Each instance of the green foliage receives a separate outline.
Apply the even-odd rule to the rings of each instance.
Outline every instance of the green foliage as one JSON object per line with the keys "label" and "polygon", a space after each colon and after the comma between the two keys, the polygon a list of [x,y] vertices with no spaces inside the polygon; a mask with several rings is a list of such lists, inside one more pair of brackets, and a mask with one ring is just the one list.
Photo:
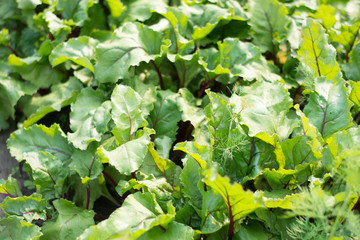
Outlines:
{"label": "green foliage", "polygon": [[33,192],[28,194],[13,176],[0,180],[0,195],[4,198],[0,204],[5,216],[0,219],[0,239],[7,239],[209,239],[359,239],[360,153],[360,78],[359,5],[357,1],[247,0],[152,0],[4,0],[0,5],[0,130],[5,130],[12,122],[19,128],[8,138],[7,145],[12,156],[21,163],[20,172],[30,179],[24,183]]}

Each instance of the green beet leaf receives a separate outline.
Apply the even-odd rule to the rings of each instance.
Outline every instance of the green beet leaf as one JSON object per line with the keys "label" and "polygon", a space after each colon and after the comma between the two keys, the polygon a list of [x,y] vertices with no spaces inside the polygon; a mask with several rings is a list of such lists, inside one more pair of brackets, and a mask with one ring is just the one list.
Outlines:
{"label": "green beet leaf", "polygon": [[194,234],[194,230],[190,227],[180,223],[176,222],[172,222],[167,225],[167,227],[163,229],[159,227],[157,228],[155,227],[148,231],[144,234],[140,236],[139,240],[166,240],[170,239],[174,240],[193,239]]}
{"label": "green beet leaf", "polygon": [[76,206],[71,202],[67,200],[62,199],[58,199],[53,202],[53,204],[59,215],[54,219],[48,221],[42,226],[42,230],[43,234],[42,239],[62,239],[60,240],[69,239],[75,239],[82,234],[83,231],[94,224],[93,218],[95,213],[90,210],[85,210]]}
{"label": "green beet leaf", "polygon": [[324,78],[317,78],[315,82],[315,92],[309,92],[310,96],[308,104],[305,106],[304,111],[305,115],[309,118],[310,122],[316,127],[324,138],[329,136],[334,133],[340,130],[348,128],[352,125],[352,120],[350,112],[351,105],[352,105],[347,95],[346,89],[344,85],[344,80],[333,83],[330,81],[323,77]]}
{"label": "green beet leaf", "polygon": [[228,177],[223,177],[218,174],[214,168],[205,171],[205,178],[203,179],[204,183],[211,187],[216,193],[221,195],[228,211],[229,222],[230,226],[240,219],[246,216],[261,206],[259,202],[255,198],[253,192],[243,190],[242,186],[237,183],[231,184]]}
{"label": "green beet leaf", "polygon": [[349,55],[349,62],[344,64],[343,67],[343,69],[347,78],[356,81],[360,81],[360,43],[359,43],[355,45],[355,46],[352,50]]}
{"label": "green beet leaf", "polygon": [[8,240],[13,239],[29,239],[33,240],[40,239],[40,236],[42,236],[41,229],[36,225],[25,221],[20,217],[15,216],[11,216],[7,218],[0,219],[0,238]]}
{"label": "green beet leaf", "polygon": [[277,63],[276,56],[278,49],[279,43],[285,42],[287,34],[287,26],[290,22],[287,16],[288,12],[286,6],[276,0],[255,0],[253,1],[249,1],[249,8],[251,16],[249,22],[254,32],[254,44],[260,47],[261,51],[264,52],[268,51],[273,55],[274,63]]}
{"label": "green beet leaf", "polygon": [[145,119],[146,115],[146,111],[143,111],[143,100],[138,93],[131,88],[127,86],[123,85],[117,85],[114,90],[111,97],[111,106],[112,104],[111,116],[116,126],[116,134],[117,140],[121,142],[125,142],[131,140],[132,136],[140,127],[144,127],[147,125],[147,121]]}
{"label": "green beet leaf", "polygon": [[149,129],[144,129],[143,131],[139,131],[135,138],[129,141],[124,143],[112,150],[107,150],[102,147],[98,149],[98,153],[100,156],[103,162],[108,162],[112,165],[122,174],[129,175],[140,167],[144,160],[145,156],[147,152],[147,146],[150,142],[150,135],[154,133]]}
{"label": "green beet leaf", "polygon": [[98,3],[98,0],[76,0],[75,2],[68,0],[59,0],[56,7],[62,14],[63,17],[68,20],[72,19],[78,26],[83,26],[84,22],[89,19],[88,10],[96,3]]}
{"label": "green beet leaf", "polygon": [[52,86],[51,89],[51,93],[44,96],[35,96],[31,98],[31,101],[25,103],[24,110],[25,115],[29,116],[27,120],[24,123],[24,127],[28,127],[32,125],[44,117],[48,114],[55,111],[60,111],[64,107],[69,105],[74,102],[79,92],[82,88],[81,82],[75,78],[70,78],[70,80],[64,83],[60,83]]}
{"label": "green beet leaf", "polygon": [[36,87],[30,84],[10,78],[5,77],[0,75],[0,103],[1,101],[0,110],[0,130],[6,129],[8,127],[8,123],[6,122],[8,118],[14,118],[15,111],[14,107],[20,98],[22,96],[28,94],[32,94],[36,91]]}
{"label": "green beet leaf", "polygon": [[22,195],[21,191],[20,190],[16,179],[10,176],[9,176],[7,180],[1,179],[0,180],[0,195],[4,196],[15,197],[21,197]]}
{"label": "green beet leaf", "polygon": [[92,226],[84,231],[84,232],[79,238],[80,240],[91,239],[136,239],[150,229],[164,225],[165,226],[173,220],[175,216],[174,208],[169,202],[167,214],[163,211],[155,199],[153,194],[149,193],[142,193],[138,192],[127,197],[122,206],[112,213],[108,219],[103,221],[95,226]]}
{"label": "green beet leaf", "polygon": [[297,119],[289,110],[292,106],[292,101],[289,94],[281,83],[277,82],[270,83],[264,82],[257,82],[251,86],[241,88],[239,95],[233,95],[232,102],[240,111],[240,123],[249,127],[249,136],[254,136],[274,146],[277,140],[281,141],[287,138],[298,124]]}
{"label": "green beet leaf", "polygon": [[170,139],[175,140],[176,135],[177,131],[177,124],[181,119],[181,113],[178,106],[177,101],[178,94],[175,94],[170,91],[158,91],[156,97],[157,101],[154,104],[154,109],[150,112],[150,116],[147,119],[149,123],[149,127],[153,128],[156,132],[155,137],[163,136],[164,135],[169,137]]}
{"label": "green beet leaf", "polygon": [[95,51],[95,47],[98,43],[98,41],[94,39],[84,36],[74,39],[70,39],[69,41],[60,44],[53,49],[49,57],[49,60],[52,66],[54,67],[68,60],[70,60],[79,65],[89,69],[94,73],[94,67],[91,61],[94,57]]}
{"label": "green beet leaf", "polygon": [[126,78],[130,66],[138,66],[142,62],[148,62],[160,56],[164,48],[162,34],[154,31],[142,24],[128,23],[117,30],[111,40],[98,45],[96,49],[96,55],[97,63],[95,66],[95,76],[99,82],[116,82],[120,78]]}
{"label": "green beet leaf", "polygon": [[47,88],[54,84],[58,83],[65,79],[66,76],[65,73],[57,69],[53,69],[49,63],[45,61],[40,57],[36,56],[25,58],[20,58],[14,55],[10,55],[8,61],[9,66],[11,66],[15,72],[19,73],[23,78],[39,88]]}
{"label": "green beet leaf", "polygon": [[[306,24],[302,30],[302,35],[303,40],[301,44],[300,48],[297,53],[298,53],[300,62],[302,63],[304,67],[311,75],[312,81],[317,77],[323,76],[330,80],[334,82],[338,81],[341,76],[340,68],[336,60],[336,51],[333,46],[328,43],[328,37],[325,32],[321,25],[313,20],[307,20]],[[308,84],[311,87],[313,83],[312,82]]]}
{"label": "green beet leaf", "polygon": [[100,141],[103,134],[108,130],[107,123],[111,120],[110,111],[111,106],[110,101],[106,101],[106,97],[104,93],[100,90],[96,91],[91,88],[84,88],[77,97],[75,103],[73,103],[71,107],[72,111],[70,114],[70,126],[74,133],[68,133],[68,137],[70,141],[74,144],[74,146],[80,149],[85,150],[90,142],[95,141]]}
{"label": "green beet leaf", "polygon": [[3,203],[0,206],[4,212],[8,215],[13,215],[21,217],[24,217],[26,221],[30,223],[34,220],[42,219],[43,221],[47,220],[46,211],[48,207],[47,205],[47,201],[41,198],[41,195],[35,193],[30,196],[26,196],[15,198],[9,198],[5,199]]}

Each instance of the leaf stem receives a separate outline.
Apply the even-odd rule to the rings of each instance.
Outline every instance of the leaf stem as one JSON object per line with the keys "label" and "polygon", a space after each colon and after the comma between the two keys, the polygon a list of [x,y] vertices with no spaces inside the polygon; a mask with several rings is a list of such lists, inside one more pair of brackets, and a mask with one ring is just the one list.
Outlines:
{"label": "leaf stem", "polygon": [[156,71],[159,78],[160,86],[162,90],[165,90],[165,88],[161,72],[160,71],[160,70],[153,60],[151,60],[151,62],[155,70]]}
{"label": "leaf stem", "polygon": [[114,179],[104,170],[102,172],[107,179],[111,182],[114,187],[116,187],[118,185]]}
{"label": "leaf stem", "polygon": [[199,90],[198,95],[199,98],[203,95],[205,91],[214,80],[219,76],[221,75],[219,74],[215,76],[206,83],[205,83],[201,89]]}
{"label": "leaf stem", "polygon": [[360,29],[360,25],[356,32],[356,34],[355,34],[353,39],[350,45],[349,49],[346,53],[345,62],[348,62],[349,60],[349,54],[352,50],[353,47],[358,34]]}

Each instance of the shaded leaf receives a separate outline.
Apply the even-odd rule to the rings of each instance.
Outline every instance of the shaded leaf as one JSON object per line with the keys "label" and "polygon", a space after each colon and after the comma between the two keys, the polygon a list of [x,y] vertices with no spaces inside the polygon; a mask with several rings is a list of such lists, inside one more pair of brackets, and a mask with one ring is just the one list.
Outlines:
{"label": "shaded leaf", "polygon": [[39,239],[42,234],[39,227],[36,225],[25,221],[21,218],[16,216],[11,216],[11,217],[0,219],[0,238],[3,239],[30,239],[32,240]]}

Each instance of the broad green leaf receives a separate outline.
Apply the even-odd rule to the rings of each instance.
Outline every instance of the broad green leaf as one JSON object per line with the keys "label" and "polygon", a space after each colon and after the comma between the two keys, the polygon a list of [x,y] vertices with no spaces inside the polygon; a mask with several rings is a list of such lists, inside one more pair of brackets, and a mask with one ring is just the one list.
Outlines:
{"label": "broad green leaf", "polygon": [[76,149],[73,154],[71,158],[71,162],[69,166],[72,169],[77,172],[80,176],[84,184],[88,181],[91,180],[97,179],[97,178],[101,173],[103,169],[102,163],[100,161],[96,153],[97,148],[97,144],[92,144],[90,145],[89,145],[88,149],[84,150],[84,151]]}
{"label": "broad green leaf", "polygon": [[253,137],[254,136],[274,146],[276,141],[281,141],[287,138],[298,124],[295,114],[292,114],[289,110],[292,106],[292,100],[290,97],[288,92],[281,83],[277,82],[270,83],[264,82],[257,82],[251,86],[241,88],[240,91],[239,96],[235,95],[232,98],[232,102],[236,108],[240,109],[240,123],[248,126],[249,130],[248,134]]}
{"label": "broad green leaf", "polygon": [[20,190],[16,179],[10,176],[9,176],[7,180],[1,179],[0,180],[0,195],[4,196],[15,197],[21,197],[22,195],[22,194]]}
{"label": "broad green leaf", "polygon": [[324,138],[325,138],[338,131],[350,127],[352,124],[352,118],[350,113],[351,103],[348,99],[347,95],[344,80],[333,83],[324,78],[317,78],[315,82],[315,92],[310,92],[309,94],[310,96],[308,104],[305,106],[304,111],[305,115],[309,118],[310,122],[316,127]]}
{"label": "broad green leaf", "polygon": [[24,221],[23,218],[15,216],[11,216],[9,217],[0,219],[0,238],[5,240],[18,239],[28,239],[33,240],[40,239],[40,236],[42,236],[41,229],[37,225]]}
{"label": "broad green leaf", "polygon": [[335,10],[332,6],[328,5],[322,4],[317,10],[315,14],[313,14],[309,15],[316,19],[319,19],[323,27],[327,30],[329,30],[334,26],[337,21],[335,17]]}
{"label": "broad green leaf", "polygon": [[88,10],[96,3],[98,3],[98,0],[74,0],[76,1],[68,0],[58,0],[57,3],[57,9],[61,12],[63,17],[68,20],[72,19],[78,26],[83,26],[84,22],[89,19]]}
{"label": "broad green leaf", "polygon": [[349,96],[349,99],[354,103],[354,107],[358,110],[360,109],[360,81],[358,82],[351,82],[352,87],[351,92]]}
{"label": "broad green leaf", "polygon": [[170,204],[168,204],[168,212],[165,214],[155,199],[153,194],[149,193],[142,193],[138,192],[128,196],[125,200],[121,207],[114,211],[109,218],[96,225],[92,226],[85,230],[83,234],[79,238],[79,240],[92,239],[128,239],[130,240],[138,238],[147,231],[157,226],[165,226],[173,220],[175,216],[175,208]]}
{"label": "broad green leaf", "polygon": [[98,41],[92,38],[84,36],[80,36],[82,37],[71,39],[66,42],[60,44],[53,49],[49,57],[49,60],[52,66],[54,67],[68,60],[70,60],[79,65],[89,69],[94,73],[94,68],[91,60],[94,58],[95,48],[98,43]]}
{"label": "broad green leaf", "polygon": [[155,137],[158,137],[164,135],[169,137],[170,139],[175,140],[176,135],[178,127],[177,124],[181,119],[181,113],[178,106],[177,101],[178,94],[174,94],[168,90],[166,91],[157,91],[157,100],[154,104],[154,109],[150,112],[150,116],[146,119],[149,123],[149,127],[153,128],[156,132]]}
{"label": "broad green leaf", "polygon": [[11,66],[15,72],[19,73],[24,79],[30,82],[34,85],[39,88],[47,88],[54,84],[58,83],[65,79],[66,76],[65,73],[60,70],[51,67],[51,65],[47,62],[42,60],[41,57],[34,56],[26,58],[20,58],[14,55],[10,55],[8,61],[9,66]]}
{"label": "broad green leaf", "polygon": [[63,188],[65,179],[67,178],[70,173],[70,169],[68,167],[69,161],[73,153],[73,148],[69,143],[57,123],[48,128],[42,125],[34,125],[29,128],[20,129],[13,133],[8,140],[8,147],[12,156],[14,156],[19,162],[24,159],[30,166],[32,170],[32,175],[38,191],[43,195],[43,198],[53,198],[63,194],[64,190]]}
{"label": "broad green leaf", "polygon": [[276,145],[276,149],[274,151],[277,157],[277,159],[280,168],[291,169],[295,169],[297,165],[306,163],[317,160],[312,152],[311,147],[307,144],[311,137],[303,136],[298,136],[298,137],[286,140],[281,142]]}
{"label": "broad green leaf", "polygon": [[214,168],[208,169],[205,173],[205,178],[203,179],[204,183],[211,187],[217,193],[221,195],[226,205],[229,215],[229,217],[236,221],[246,216],[261,206],[259,202],[257,202],[252,192],[243,190],[242,186],[237,183],[231,184],[228,177],[222,177],[216,172]]}
{"label": "broad green leaf", "polygon": [[231,77],[238,76],[250,81],[256,79],[260,80],[273,81],[281,79],[281,77],[273,73],[260,51],[256,46],[251,43],[247,43],[233,38],[226,38],[222,43],[218,41],[218,50],[211,48],[207,48],[199,52],[200,56],[199,63],[204,67],[207,72],[211,73],[210,77],[215,77],[220,74],[229,74]]}
{"label": "broad green leaf", "polygon": [[41,4],[41,1],[39,0],[17,0],[18,4],[18,8],[22,9],[23,10],[28,10],[35,9],[36,6]]}
{"label": "broad green leaf", "polygon": [[[88,209],[93,209],[95,201],[97,201],[102,195],[108,197],[107,193],[104,193],[107,191],[105,187],[105,179],[101,174],[97,179],[90,180],[88,176],[82,179],[77,175],[72,175],[70,181],[71,188],[75,191],[72,201],[78,206]],[[91,171],[91,177],[95,175],[95,171]],[[116,200],[111,200],[114,201]]]}
{"label": "broad green leaf", "polygon": [[151,18],[152,14],[152,9],[156,7],[157,8],[158,7],[162,8],[167,6],[167,1],[165,0],[155,0],[151,1],[145,0],[139,0],[135,1],[128,1],[126,5],[126,10],[121,14],[125,17],[123,21],[134,22],[137,20],[141,22],[143,22]]}
{"label": "broad green leaf", "polygon": [[164,228],[165,230],[159,227],[160,228],[153,228],[144,234],[140,236],[139,240],[166,240],[170,239],[174,240],[193,239],[194,234],[194,230],[190,227],[180,223],[173,221],[168,224],[167,227]]}
{"label": "broad green leaf", "polygon": [[200,190],[199,189],[198,184],[201,180],[201,176],[199,170],[200,168],[196,161],[196,160],[189,158],[184,165],[184,167],[180,175],[180,180],[183,187],[182,191],[183,191],[184,195],[188,197],[190,199],[191,205],[192,205],[198,209],[201,209],[202,203],[202,195]]}
{"label": "broad green leaf", "polygon": [[192,93],[188,90],[188,89],[184,88],[179,90],[180,97],[177,100],[179,108],[182,113],[182,120],[185,121],[190,121],[194,128],[196,129],[205,121],[205,117],[204,112],[202,108],[196,106],[196,100]]}
{"label": "broad green leaf", "polygon": [[182,151],[186,153],[190,156],[197,162],[198,166],[202,168],[203,169],[205,169],[207,161],[209,161],[211,157],[211,150],[209,146],[202,146],[200,145],[195,142],[183,142],[181,143],[177,143],[174,148],[174,150],[178,150]]}
{"label": "broad green leaf", "polygon": [[126,8],[120,0],[107,0],[108,5],[110,10],[111,16],[115,18],[120,17],[125,10]]}
{"label": "broad green leaf", "polygon": [[111,103],[112,107],[111,114],[112,119],[113,119],[117,129],[115,130],[117,139],[121,142],[125,142],[131,140],[132,136],[138,129],[147,125],[147,121],[145,120],[146,112],[142,110],[143,100],[138,93],[131,88],[127,86],[123,85],[117,85],[114,90],[111,97]]}
{"label": "broad green leaf", "polygon": [[25,218],[27,222],[31,223],[34,219],[35,220],[41,219],[45,221],[47,218],[46,213],[47,205],[47,201],[41,198],[41,195],[35,194],[30,195],[32,196],[26,196],[14,198],[9,198],[5,199],[3,203],[0,204],[0,206],[4,212],[8,215],[14,215]]}
{"label": "broad green leaf", "polygon": [[[34,159],[38,158],[39,161],[45,154],[58,160],[63,161],[69,160],[72,155],[73,151],[73,147],[69,144],[64,134],[60,128],[58,124],[53,124],[50,128],[46,127],[42,125],[34,125],[29,128],[19,129],[13,133],[7,141],[8,147],[12,156],[16,158],[20,162],[23,160]],[[34,170],[39,166],[34,165]]]}
{"label": "broad green leaf", "polygon": [[287,32],[287,26],[290,22],[287,16],[288,12],[286,6],[276,0],[254,0],[249,2],[249,9],[251,16],[249,22],[254,32],[254,44],[260,48],[262,52],[271,52],[276,59],[276,54],[278,50],[278,45],[286,40]]}
{"label": "broad green leaf", "polygon": [[14,107],[17,103],[21,96],[28,94],[31,95],[36,91],[36,87],[30,84],[17,80],[10,78],[5,77],[0,75],[0,100],[1,104],[0,105],[0,130],[6,129],[8,127],[8,123],[6,121],[9,117],[14,118],[15,111]]}
{"label": "broad green leaf", "polygon": [[328,147],[332,156],[335,157],[340,155],[344,152],[356,148],[360,143],[360,129],[358,128],[349,128],[351,129],[336,132],[328,138],[326,140],[327,145],[328,143]]}
{"label": "broad green leaf", "polygon": [[51,92],[44,96],[33,96],[29,102],[25,102],[24,111],[25,115],[29,116],[27,120],[24,123],[24,127],[28,127],[32,125],[41,119],[48,114],[55,111],[60,111],[64,107],[69,105],[74,102],[76,98],[79,91],[81,90],[82,86],[81,82],[75,78],[70,78],[67,82],[54,85],[51,88]]}
{"label": "broad green leaf", "polygon": [[161,33],[153,31],[145,25],[132,23],[127,23],[115,31],[114,35],[110,40],[98,45],[96,49],[96,55],[97,63],[95,66],[95,76],[99,82],[116,82],[120,78],[126,78],[130,66],[138,66],[142,62],[148,62],[161,55],[164,47]]}
{"label": "broad green leaf", "polygon": [[208,121],[207,126],[211,140],[211,144],[214,144],[216,138],[221,138],[228,134],[229,130],[231,130],[232,121],[233,121],[235,117],[231,111],[229,105],[228,107],[229,101],[229,97],[209,91],[206,91],[210,101],[210,103],[205,107],[204,112]]}
{"label": "broad green leaf", "polygon": [[222,19],[226,20],[230,20],[232,16],[231,12],[226,9],[221,8],[215,5],[209,4],[204,4],[202,5],[197,5],[190,7],[185,7],[186,5],[183,6],[184,10],[190,13],[190,17],[193,27],[193,32],[191,36],[193,40],[199,40],[207,36],[216,26]]}
{"label": "broad green leaf", "polygon": [[360,28],[360,21],[355,21],[354,24],[350,25],[341,24],[340,33],[336,35],[330,35],[331,42],[332,41],[338,43],[344,46],[346,50],[346,53],[349,54],[353,47],[359,32]]}
{"label": "broad green leaf", "polygon": [[145,129],[139,133],[138,131],[138,137],[127,142],[126,142],[112,150],[107,150],[102,147],[98,149],[98,153],[102,159],[102,162],[108,162],[112,165],[122,174],[129,175],[140,167],[144,160],[145,156],[147,152],[147,146],[150,142],[150,135],[154,133],[149,129]]}
{"label": "broad green leaf", "polygon": [[[334,82],[334,83],[340,79],[341,75],[340,69],[338,64],[336,61],[336,51],[333,46],[328,43],[328,37],[321,25],[313,20],[308,20],[302,30],[302,34],[303,40],[301,44],[300,48],[297,52],[300,62],[303,64],[304,68],[312,74],[312,79],[323,76],[330,80]],[[310,85],[311,88],[311,82]]]}
{"label": "broad green leaf", "polygon": [[[149,171],[150,170],[149,168],[153,167],[152,172],[152,174],[156,177],[161,177],[165,178],[167,182],[171,185],[173,191],[177,191],[180,190],[180,186],[179,175],[181,171],[181,168],[171,161],[160,157],[154,148],[154,147],[153,143],[149,143],[148,149],[150,156],[149,156],[152,161],[150,165],[149,163],[148,165],[149,161],[144,162],[145,167],[147,167]],[[143,166],[140,170],[140,171],[151,175],[151,170],[147,173],[144,168]]]}
{"label": "broad green leaf", "polygon": [[58,199],[52,202],[59,215],[54,219],[46,221],[42,227],[43,234],[42,239],[62,239],[60,240],[69,239],[75,239],[82,234],[83,231],[94,224],[93,218],[95,214],[92,210],[88,210],[82,209],[78,207],[73,203],[67,200],[63,199]]}
{"label": "broad green leaf", "polygon": [[57,38],[63,38],[72,31],[71,30],[70,24],[67,23],[67,21],[59,18],[52,12],[49,10],[47,10],[41,13],[40,12],[40,16],[47,24],[47,26],[51,34],[52,34]]}
{"label": "broad green leaf", "polygon": [[349,55],[349,62],[344,64],[343,67],[343,69],[347,78],[356,81],[360,81],[360,43],[359,43],[355,45],[355,46],[352,50]]}
{"label": "broad green leaf", "polygon": [[260,240],[267,240],[272,238],[273,236],[260,222],[256,221],[249,221],[240,227],[239,231],[236,233],[233,239],[236,240],[251,240],[255,239]]}
{"label": "broad green leaf", "polygon": [[200,229],[202,233],[208,234],[209,233],[213,233],[218,231],[225,225],[229,224],[229,219],[226,213],[227,208],[225,203],[221,195],[215,193],[213,189],[206,189],[203,194],[202,208],[200,214],[202,220]]}
{"label": "broad green leaf", "polygon": [[72,111],[70,114],[70,126],[74,133],[68,133],[68,137],[70,141],[74,144],[74,146],[80,149],[85,150],[90,142],[95,141],[100,141],[102,136],[108,129],[107,124],[111,119],[110,114],[110,110],[111,106],[110,101],[106,101],[106,98],[103,92],[99,90],[96,91],[91,88],[84,88],[77,97],[75,103],[73,103],[71,107]]}

